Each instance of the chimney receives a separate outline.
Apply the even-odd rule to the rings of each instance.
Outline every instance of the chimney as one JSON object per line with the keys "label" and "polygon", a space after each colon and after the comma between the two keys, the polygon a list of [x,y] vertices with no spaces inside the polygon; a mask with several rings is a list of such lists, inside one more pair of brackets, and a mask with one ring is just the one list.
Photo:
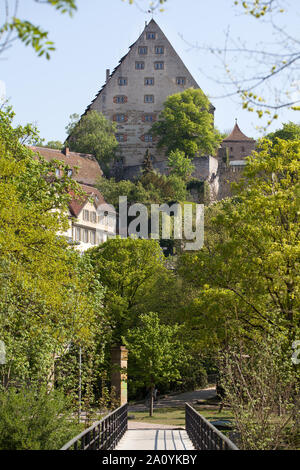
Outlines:
{"label": "chimney", "polygon": [[106,82],[108,82],[110,75],[110,69],[106,69]]}
{"label": "chimney", "polygon": [[69,147],[65,146],[67,147],[64,147],[63,151],[64,155],[68,157],[69,155]]}

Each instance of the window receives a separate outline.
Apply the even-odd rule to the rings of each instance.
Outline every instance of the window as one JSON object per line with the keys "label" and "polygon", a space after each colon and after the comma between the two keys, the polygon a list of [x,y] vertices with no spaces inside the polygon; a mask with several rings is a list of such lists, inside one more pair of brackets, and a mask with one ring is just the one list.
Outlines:
{"label": "window", "polygon": [[156,33],[154,32],[147,32],[146,35],[146,39],[151,40],[155,40],[156,38]]}
{"label": "window", "polygon": [[118,82],[119,85],[122,86],[126,86],[128,83],[128,79],[124,77],[119,77]]}
{"label": "window", "polygon": [[68,169],[67,173],[68,177],[71,177],[73,173],[73,170],[72,169]]}
{"label": "window", "polygon": [[154,103],[154,95],[145,95],[144,98],[144,102],[147,103]]}
{"label": "window", "polygon": [[154,120],[154,115],[152,114],[145,114],[144,117],[144,122],[153,122]]}
{"label": "window", "polygon": [[143,62],[135,62],[135,69],[138,70],[143,70],[145,67],[145,63]]}
{"label": "window", "polygon": [[90,231],[90,243],[93,245],[97,244],[96,243],[96,232],[94,231]]}
{"label": "window", "polygon": [[245,148],[246,147],[242,146],[241,151],[244,152],[245,152]]}
{"label": "window", "polygon": [[83,220],[85,221],[89,221],[89,211],[87,210],[83,210]]}
{"label": "window", "polygon": [[126,140],[126,136],[123,134],[116,134],[116,140],[119,142],[125,142]]}
{"label": "window", "polygon": [[155,47],[155,54],[164,54],[164,47],[162,46],[159,46]]}
{"label": "window", "polygon": [[124,122],[125,120],[125,114],[116,114],[115,117],[115,121],[120,122]]}
{"label": "window", "polygon": [[80,241],[81,234],[81,230],[80,227],[75,227],[75,239],[76,241]]}
{"label": "window", "polygon": [[164,69],[164,62],[155,62],[154,65],[155,70],[160,70]]}
{"label": "window", "polygon": [[117,103],[123,103],[127,102],[127,97],[126,97],[123,95],[118,95],[114,97],[114,102]]}
{"label": "window", "polygon": [[153,136],[149,134],[145,134],[144,137],[144,141],[147,142],[152,142],[153,140]]}
{"label": "window", "polygon": [[93,211],[92,213],[91,211],[91,222],[96,223],[97,218],[96,214],[97,213]]}
{"label": "window", "polygon": [[185,85],[186,83],[186,78],[184,77],[177,77],[176,80],[177,85]]}
{"label": "window", "polygon": [[141,55],[146,55],[148,51],[148,48],[145,46],[140,47],[138,49],[138,53]]}
{"label": "window", "polygon": [[88,243],[89,241],[89,231],[86,229],[84,229],[83,232],[83,241],[84,243]]}
{"label": "window", "polygon": [[154,78],[152,77],[148,78],[145,78],[144,80],[144,84],[145,86],[154,85]]}
{"label": "window", "polygon": [[61,169],[57,168],[56,167],[55,172],[56,177],[60,177],[60,170]]}

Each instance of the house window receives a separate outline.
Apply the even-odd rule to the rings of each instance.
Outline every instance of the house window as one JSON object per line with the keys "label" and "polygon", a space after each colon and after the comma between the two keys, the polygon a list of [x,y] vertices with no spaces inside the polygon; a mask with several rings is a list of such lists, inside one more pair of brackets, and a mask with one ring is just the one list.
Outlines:
{"label": "house window", "polygon": [[160,70],[164,69],[164,62],[155,62],[154,65],[155,70]]}
{"label": "house window", "polygon": [[93,245],[97,244],[96,243],[96,232],[94,231],[90,231],[90,243]]}
{"label": "house window", "polygon": [[124,77],[119,77],[118,82],[119,85],[122,86],[126,86],[128,83],[128,79]]}
{"label": "house window", "polygon": [[145,63],[141,61],[139,62],[135,62],[135,69],[138,70],[143,70],[145,67]]}
{"label": "house window", "polygon": [[146,55],[148,51],[148,48],[145,46],[140,47],[138,49],[138,53],[141,55]]}
{"label": "house window", "polygon": [[150,134],[145,134],[144,137],[144,141],[147,142],[152,142],[153,140],[153,136]]}
{"label": "house window", "polygon": [[155,47],[155,54],[164,54],[164,47],[162,46],[159,46]]}
{"label": "house window", "polygon": [[97,213],[93,211],[92,213],[91,211],[91,222],[96,223],[97,218],[96,214]]}
{"label": "house window", "polygon": [[75,239],[76,241],[80,241],[81,234],[81,230],[80,227],[75,227]]}
{"label": "house window", "polygon": [[87,210],[83,210],[83,220],[85,221],[89,221],[89,211]]}
{"label": "house window", "polygon": [[83,241],[84,243],[88,243],[89,241],[89,231],[88,229],[84,229],[83,232]]}
{"label": "house window", "polygon": [[125,142],[126,140],[126,136],[123,134],[116,134],[116,140],[119,142]]}
{"label": "house window", "polygon": [[145,78],[144,80],[144,84],[145,86],[154,85],[154,78],[152,77],[148,78]]}
{"label": "house window", "polygon": [[186,83],[186,78],[184,77],[177,77],[176,80],[177,85],[185,85]]}
{"label": "house window", "polygon": [[245,148],[244,145],[241,149],[242,152],[245,152]]}
{"label": "house window", "polygon": [[144,98],[144,102],[147,103],[154,103],[154,95],[145,95]]}
{"label": "house window", "polygon": [[147,32],[146,35],[146,39],[151,40],[155,40],[156,38],[156,33],[154,32]]}
{"label": "house window", "polygon": [[73,170],[72,169],[68,169],[67,173],[68,177],[71,177],[73,173]]}
{"label": "house window", "polygon": [[60,177],[60,170],[61,169],[57,168],[56,167],[55,172],[56,177]]}
{"label": "house window", "polygon": [[144,122],[153,122],[154,120],[154,115],[152,114],[145,114],[144,117]]}
{"label": "house window", "polygon": [[115,117],[115,121],[120,122],[124,122],[125,120],[125,114],[116,114]]}
{"label": "house window", "polygon": [[123,95],[118,95],[114,97],[114,102],[117,103],[126,103],[127,101],[127,97]]}

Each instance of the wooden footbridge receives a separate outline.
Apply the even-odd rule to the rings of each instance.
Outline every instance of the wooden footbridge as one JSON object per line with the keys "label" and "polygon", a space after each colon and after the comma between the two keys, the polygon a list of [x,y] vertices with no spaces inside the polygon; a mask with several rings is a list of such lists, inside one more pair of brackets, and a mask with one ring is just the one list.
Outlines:
{"label": "wooden footbridge", "polygon": [[142,426],[141,428],[132,429],[132,425],[128,428],[128,403],[117,409],[101,420],[97,422],[63,446],[61,450],[113,450],[117,451],[122,450],[177,450],[181,451],[198,450],[238,450],[235,444],[231,441],[193,408],[189,403],[185,403],[185,413],[186,423],[185,430],[167,426],[153,427],[149,429],[149,425]]}

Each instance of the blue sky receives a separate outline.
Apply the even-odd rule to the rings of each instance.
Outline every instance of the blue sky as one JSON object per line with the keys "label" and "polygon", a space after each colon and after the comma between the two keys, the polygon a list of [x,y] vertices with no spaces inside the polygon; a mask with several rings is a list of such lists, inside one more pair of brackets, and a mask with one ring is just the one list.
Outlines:
{"label": "blue sky", "polygon": [[[128,52],[128,47],[137,39],[150,15],[142,11],[148,4],[147,0],[139,0],[139,7],[120,0],[78,0],[78,9],[73,18],[58,13],[51,7],[37,4],[31,0],[22,0],[19,16],[41,25],[55,42],[56,50],[49,61],[37,57],[31,49],[17,42],[0,60],[0,80],[5,83],[6,93],[16,113],[16,122],[23,124],[30,122],[37,124],[42,137],[47,140],[64,140],[66,127],[71,113],[82,113],[105,81],[105,70],[116,66],[120,58]],[[223,87],[206,76],[207,74],[219,80],[223,79],[223,70],[214,57],[189,46],[189,44],[224,46],[225,32],[229,24],[233,36],[252,45],[256,42],[271,44],[272,40],[270,28],[250,17],[245,16],[233,4],[233,0],[167,0],[164,13],[157,13],[154,17],[204,92],[209,95],[216,108],[215,121],[218,128],[223,131],[233,127],[236,117],[242,130],[250,136],[258,137],[259,133],[255,127],[261,123],[254,114],[242,109],[237,98],[216,98],[224,94]],[[288,25],[290,34],[298,33],[300,17],[294,7],[297,2],[292,1],[289,15],[282,15],[282,26]],[[293,121],[299,122],[300,112],[282,111],[279,119],[271,129],[280,127],[281,122]],[[241,66],[241,71],[246,77],[248,64],[244,62]]]}

